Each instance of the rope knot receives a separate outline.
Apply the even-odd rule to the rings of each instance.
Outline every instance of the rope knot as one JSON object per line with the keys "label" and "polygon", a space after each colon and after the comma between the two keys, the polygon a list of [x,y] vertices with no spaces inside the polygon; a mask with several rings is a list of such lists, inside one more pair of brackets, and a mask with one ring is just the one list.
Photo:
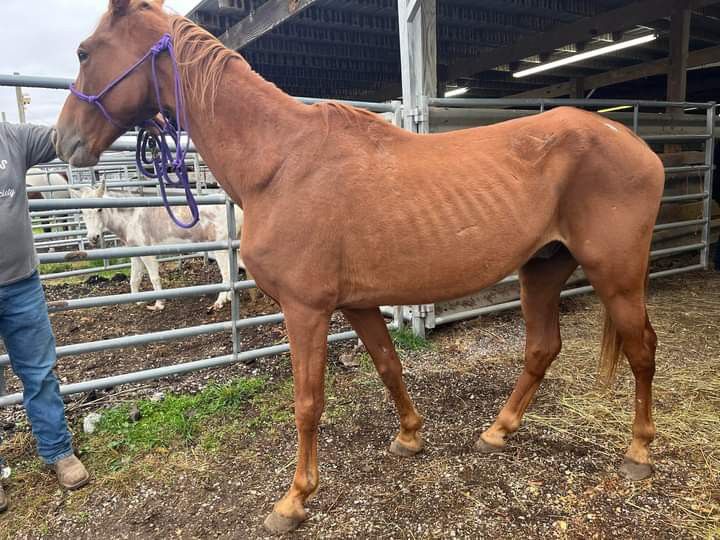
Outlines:
{"label": "rope knot", "polygon": [[162,37],[156,44],[152,46],[151,50],[152,54],[157,55],[164,51],[169,49],[172,41],[171,35],[166,33]]}

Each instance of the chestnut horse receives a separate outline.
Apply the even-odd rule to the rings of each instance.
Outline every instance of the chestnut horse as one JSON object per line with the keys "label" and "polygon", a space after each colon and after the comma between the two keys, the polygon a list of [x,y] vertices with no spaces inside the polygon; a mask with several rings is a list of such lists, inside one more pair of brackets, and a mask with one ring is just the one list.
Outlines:
{"label": "chestnut horse", "polygon": [[[389,448],[392,453],[410,457],[424,448],[420,430],[424,422],[407,393],[400,363],[378,306],[432,303],[474,293],[520,268],[523,313],[527,324],[525,367],[496,421],[479,437],[478,446],[481,451],[499,451],[517,428],[547,369],[560,350],[559,303],[561,287],[580,263],[607,310],[602,363],[611,372],[623,351],[637,380],[633,436],[621,470],[633,480],[650,476],[649,445],[656,433],[650,410],[656,339],[646,312],[646,280],[651,239],[664,185],[663,164],[644,142],[623,126],[590,112],[566,108],[486,127],[433,135],[417,135],[398,128],[371,113],[334,103],[303,105],[256,74],[242,58],[186,19],[166,12],[161,1],[113,0],[93,35],[80,45],[77,88],[86,94],[97,93],[144,54],[167,32],[171,35],[182,78],[190,131],[196,146],[222,187],[245,211],[242,258],[262,290],[282,305],[291,348],[299,448],[293,483],[264,523],[274,533],[295,529],[306,517],[304,503],[318,487],[317,431],[324,405],[324,381],[329,323],[333,310],[341,310],[362,339],[397,407],[401,429]],[[139,124],[157,112],[150,65],[144,64],[102,98],[107,113],[70,95],[57,124],[57,152],[75,166],[90,166],[122,132],[117,126]],[[163,109],[175,110],[172,60],[164,53],[157,63]],[[544,258],[534,256],[550,243],[559,248]]]}

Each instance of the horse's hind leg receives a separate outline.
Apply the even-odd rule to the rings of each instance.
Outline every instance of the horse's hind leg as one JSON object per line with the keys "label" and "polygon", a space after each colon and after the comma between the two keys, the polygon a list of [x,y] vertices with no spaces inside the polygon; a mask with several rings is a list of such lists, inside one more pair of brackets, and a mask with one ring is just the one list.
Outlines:
{"label": "horse's hind leg", "polygon": [[524,413],[543,379],[547,369],[562,349],[559,325],[559,305],[561,289],[578,264],[564,246],[561,250],[548,259],[534,259],[525,264],[520,270],[521,298],[523,315],[526,322],[525,366],[510,396],[494,422],[481,436],[476,445],[481,451],[488,452],[501,450],[505,446],[507,436],[515,432],[519,427]]}
{"label": "horse's hind leg", "polygon": [[[645,258],[641,261],[625,260],[628,267],[621,271],[612,265],[608,269],[590,266],[584,270],[601,299],[614,326],[617,338],[613,335],[608,338],[620,341],[621,348],[628,360],[635,378],[635,412],[632,441],[626,453],[621,472],[631,480],[640,480],[648,477],[653,473],[649,457],[649,446],[655,435],[655,427],[652,417],[652,393],[651,388],[655,370],[655,354],[657,339],[648,317],[645,303],[647,263]],[[619,352],[609,361],[614,364],[618,359]]]}
{"label": "horse's hind leg", "polygon": [[382,380],[394,400],[400,419],[400,432],[392,443],[390,449],[392,453],[405,457],[415,455],[423,449],[423,441],[420,433],[423,423],[423,418],[417,411],[407,391],[402,374],[402,366],[379,308],[369,309],[347,309],[342,311],[358,334],[367,349]]}

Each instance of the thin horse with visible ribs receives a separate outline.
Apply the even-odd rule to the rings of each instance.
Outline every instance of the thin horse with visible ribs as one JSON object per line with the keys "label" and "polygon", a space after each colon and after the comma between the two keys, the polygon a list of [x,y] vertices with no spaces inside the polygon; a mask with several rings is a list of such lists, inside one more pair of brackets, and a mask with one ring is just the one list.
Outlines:
{"label": "thin horse with visible ribs", "polygon": [[[258,76],[241,57],[188,20],[163,11],[161,1],[112,0],[95,33],[79,46],[81,65],[76,87],[87,95],[99,91],[169,34],[177,58],[190,135],[220,184],[244,210],[243,259],[262,290],[279,302],[285,315],[291,349],[299,446],[296,471],[290,488],[264,523],[273,532],[290,531],[306,519],[305,502],[318,486],[318,426],[323,410],[328,328],[332,312],[340,309],[361,337],[398,409],[401,430],[389,448],[395,455],[412,456],[424,448],[420,432],[423,422],[405,388],[401,365],[378,306],[429,303],[460,297],[490,286],[519,267],[527,340],[524,369],[495,423],[480,436],[477,447],[483,451],[500,450],[519,424],[549,365],[560,351],[559,300],[563,284],[580,263],[607,310],[600,367],[610,375],[624,351],[637,381],[633,436],[621,470],[632,479],[650,476],[649,445],[656,433],[650,412],[656,338],[646,312],[646,282],[652,233],[664,185],[664,168],[655,154],[628,129],[599,115],[570,108],[558,108],[543,114],[486,127],[433,135],[418,135],[403,131],[371,113],[334,103],[305,106]],[[77,166],[91,165],[122,131],[95,107],[71,95],[66,102],[58,123],[56,145],[60,155]],[[158,113],[151,67],[142,64],[102,98],[105,111],[120,125],[138,124]],[[166,53],[156,59],[161,108],[177,113],[173,60]],[[544,258],[533,256],[550,243],[560,247]]]}

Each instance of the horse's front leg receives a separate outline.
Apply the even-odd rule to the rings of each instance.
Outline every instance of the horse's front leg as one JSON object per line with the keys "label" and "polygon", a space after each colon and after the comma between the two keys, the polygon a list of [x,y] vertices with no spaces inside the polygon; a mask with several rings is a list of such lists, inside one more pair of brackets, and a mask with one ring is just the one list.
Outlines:
{"label": "horse's front leg", "polygon": [[[221,273],[223,284],[229,287],[231,283],[230,259],[227,251],[222,250],[214,252],[215,260]],[[208,311],[216,310],[217,311],[222,310],[225,304],[232,301],[233,293],[232,291],[224,291],[219,293],[218,297],[213,305]]]}
{"label": "horse's front leg", "polygon": [[[147,269],[153,288],[154,292],[162,292],[162,285],[159,273],[159,262],[156,256],[145,256],[141,258],[142,263]],[[157,299],[153,306],[148,306],[147,309],[151,311],[160,311],[164,310],[165,304],[165,300],[161,299]]]}
{"label": "horse's front leg", "polygon": [[288,532],[296,528],[308,517],[303,504],[317,489],[319,485],[317,451],[319,421],[324,408],[324,379],[326,364],[328,330],[331,311],[320,310],[297,305],[282,304],[290,343],[294,384],[295,406],[295,416],[298,435],[298,447],[296,471],[290,488],[284,497],[275,504],[273,512],[265,519],[265,526],[268,531],[276,534]]}

